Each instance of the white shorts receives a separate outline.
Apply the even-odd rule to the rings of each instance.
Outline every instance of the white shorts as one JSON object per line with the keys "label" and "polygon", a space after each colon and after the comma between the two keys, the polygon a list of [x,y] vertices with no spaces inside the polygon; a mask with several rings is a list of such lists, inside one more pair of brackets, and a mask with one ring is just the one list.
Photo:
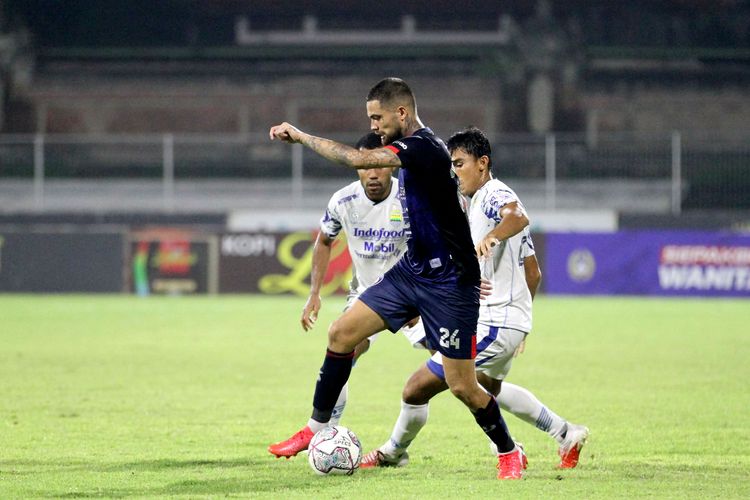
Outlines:
{"label": "white shorts", "polygon": [[[509,372],[512,364],[514,352],[525,337],[526,333],[521,331],[507,328],[491,326],[479,323],[477,327],[477,353],[475,359],[476,371],[484,373],[491,378],[498,380],[503,380]],[[442,355],[437,351],[427,363],[427,367],[438,377],[445,380]]]}
{"label": "white shorts", "polygon": [[[426,336],[423,324],[421,318],[413,327],[403,326],[399,331],[403,333],[408,342],[416,349],[426,349],[424,344]],[[344,310],[345,311],[349,309],[354,302],[359,296],[359,294],[349,294]],[[378,332],[368,337],[369,342],[371,347],[381,332]]]}
{"label": "white shorts", "polygon": [[426,339],[426,335],[421,318],[413,327],[409,327],[405,325],[401,327],[400,331],[401,331],[412,346],[417,349],[426,349],[425,343]]}

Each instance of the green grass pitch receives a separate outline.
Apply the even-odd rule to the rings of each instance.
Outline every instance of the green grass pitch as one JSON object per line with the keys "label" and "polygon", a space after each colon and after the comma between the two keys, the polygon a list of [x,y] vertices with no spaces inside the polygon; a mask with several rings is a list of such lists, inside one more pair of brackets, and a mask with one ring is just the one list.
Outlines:
{"label": "green grass pitch", "polygon": [[[549,436],[506,414],[511,433],[525,445],[530,463],[524,481],[497,481],[486,440],[466,409],[447,392],[434,399],[428,425],[411,447],[411,463],[406,468],[358,471],[353,477],[316,477],[303,457],[287,460],[271,458],[265,447],[299,429],[309,416],[314,381],[323,356],[327,326],[344,305],[341,298],[324,299],[322,315],[313,333],[303,333],[298,322],[304,299],[289,297],[232,296],[228,297],[32,296],[0,295],[0,498],[59,497],[104,497],[421,498],[662,498],[750,498],[750,301],[734,300],[539,297],[535,305],[535,329],[508,379],[531,390],[554,410],[573,421],[589,425],[592,434],[577,470],[556,471],[556,446]],[[425,352],[411,349],[403,337],[384,333],[354,369],[350,383],[350,402],[342,422],[358,434],[366,452],[386,440],[399,409],[400,389],[411,372],[426,359]]]}

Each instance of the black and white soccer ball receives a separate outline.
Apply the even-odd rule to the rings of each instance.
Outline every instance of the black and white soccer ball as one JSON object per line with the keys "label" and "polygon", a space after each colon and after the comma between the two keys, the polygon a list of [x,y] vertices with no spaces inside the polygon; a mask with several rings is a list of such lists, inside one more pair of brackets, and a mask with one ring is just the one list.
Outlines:
{"label": "black and white soccer ball", "polygon": [[310,466],[319,475],[351,475],[357,470],[360,464],[362,453],[362,448],[359,440],[355,434],[347,428],[342,426],[330,426],[321,430],[314,435],[308,447],[308,458]]}

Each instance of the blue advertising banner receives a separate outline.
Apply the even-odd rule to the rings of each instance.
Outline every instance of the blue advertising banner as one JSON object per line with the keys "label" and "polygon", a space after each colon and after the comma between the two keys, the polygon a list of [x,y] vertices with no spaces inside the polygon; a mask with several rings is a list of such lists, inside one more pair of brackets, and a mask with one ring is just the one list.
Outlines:
{"label": "blue advertising banner", "polygon": [[543,278],[547,294],[593,294],[614,295],[618,294],[680,296],[719,296],[750,297],[750,236],[727,232],[683,231],[622,231],[611,233],[546,233],[546,252]]}

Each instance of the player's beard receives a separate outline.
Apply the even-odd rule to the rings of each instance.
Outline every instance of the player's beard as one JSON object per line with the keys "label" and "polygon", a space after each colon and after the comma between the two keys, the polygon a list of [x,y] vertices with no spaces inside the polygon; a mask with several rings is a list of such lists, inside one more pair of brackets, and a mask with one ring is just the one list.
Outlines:
{"label": "player's beard", "polygon": [[400,139],[404,137],[404,133],[400,130],[396,130],[392,135],[385,134],[381,136],[381,139],[383,146],[387,146],[395,141]]}

